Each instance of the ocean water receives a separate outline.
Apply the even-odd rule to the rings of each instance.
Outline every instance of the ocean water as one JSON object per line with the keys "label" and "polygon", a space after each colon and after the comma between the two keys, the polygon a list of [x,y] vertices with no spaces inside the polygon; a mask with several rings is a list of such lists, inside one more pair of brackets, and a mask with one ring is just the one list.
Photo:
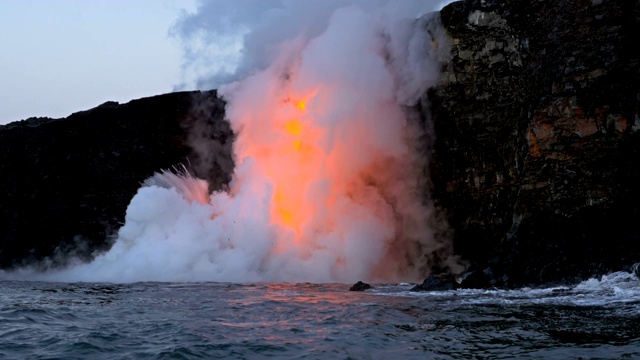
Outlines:
{"label": "ocean water", "polygon": [[207,359],[218,358],[241,359],[523,359],[640,359],[640,282],[633,274],[615,273],[598,279],[592,279],[573,287],[509,290],[461,290],[442,292],[411,293],[409,284],[379,285],[365,292],[348,292],[348,284],[268,283],[239,284],[221,283],[150,283],[116,284],[90,283],[0,282],[0,359]]}

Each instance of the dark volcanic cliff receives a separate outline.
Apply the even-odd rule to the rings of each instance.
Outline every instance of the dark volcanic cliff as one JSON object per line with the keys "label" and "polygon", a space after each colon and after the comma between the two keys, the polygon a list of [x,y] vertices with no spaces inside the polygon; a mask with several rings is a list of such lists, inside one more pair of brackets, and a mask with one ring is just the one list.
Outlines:
{"label": "dark volcanic cliff", "polygon": [[[141,182],[158,170],[172,167],[181,163],[188,164],[197,175],[208,178],[216,188],[229,181],[231,167],[231,132],[227,123],[223,121],[224,104],[213,91],[201,93],[175,93],[137,100],[121,105],[109,102],[90,110],[76,113],[64,119],[32,119],[0,126],[0,253],[0,268],[41,260],[58,252],[74,251],[81,256],[87,256],[95,249],[102,249],[110,245],[109,239],[123,223],[126,208]],[[219,159],[207,159],[200,156],[205,150],[194,147],[199,136],[205,136],[212,139]],[[202,166],[205,161],[209,167]]]}
{"label": "dark volcanic cliff", "polygon": [[[515,286],[577,280],[596,274],[627,268],[640,260],[639,196],[640,164],[640,76],[639,41],[640,7],[636,1],[577,0],[573,1],[513,1],[471,0],[451,4],[440,12],[452,44],[451,60],[445,64],[441,82],[425,96],[422,108],[429,109],[436,135],[432,164],[433,198],[453,229],[455,252],[472,264],[463,286]],[[123,221],[126,207],[142,181],[160,169],[182,163],[217,188],[228,182],[233,164],[230,153],[232,136],[227,123],[223,121],[224,104],[213,92],[164,94],[119,105],[111,102],[61,120],[33,119],[0,127],[0,268],[43,259],[74,248],[82,257],[94,250],[109,247],[109,238]]]}
{"label": "dark volcanic cliff", "polygon": [[640,94],[640,4],[635,1],[478,1],[455,2],[442,10],[442,20],[452,41],[452,59],[447,65],[441,84],[429,94],[437,139],[433,167],[434,197],[446,213],[455,233],[455,251],[464,258],[471,260],[473,272],[466,282],[467,286],[517,286],[556,281],[575,281],[596,274],[627,267],[640,260],[639,218],[640,132],[639,106]]}

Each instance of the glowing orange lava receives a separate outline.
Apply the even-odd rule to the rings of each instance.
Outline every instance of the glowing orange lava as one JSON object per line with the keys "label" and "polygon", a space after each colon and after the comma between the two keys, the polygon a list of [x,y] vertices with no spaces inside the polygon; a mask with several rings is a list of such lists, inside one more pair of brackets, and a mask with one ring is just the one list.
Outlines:
{"label": "glowing orange lava", "polygon": [[285,126],[286,132],[287,132],[292,135],[296,136],[301,134],[302,130],[302,125],[300,121],[296,119],[295,119],[288,121]]}
{"label": "glowing orange lava", "polygon": [[[309,183],[311,183],[323,156],[317,147],[318,132],[313,123],[313,118],[309,116],[307,104],[311,96],[295,96],[291,95],[278,102],[265,102],[261,108],[246,108],[242,118],[244,125],[241,130],[241,136],[236,144],[236,152],[240,159],[253,158],[256,169],[270,187],[270,221],[280,228],[291,230],[295,235],[295,243],[299,242],[301,227],[307,217],[311,215],[310,208],[305,200],[305,195]],[[292,244],[278,243],[279,248]]]}
{"label": "glowing orange lava", "polygon": [[[254,219],[260,225],[255,232],[253,228],[243,229],[255,235],[256,241],[269,255],[260,266],[285,273],[310,272],[308,278],[326,280],[380,279],[389,280],[404,276],[406,269],[413,270],[412,246],[429,236],[423,209],[417,201],[415,172],[422,168],[407,147],[407,136],[415,130],[407,126],[404,110],[393,102],[393,94],[385,93],[389,97],[371,98],[364,84],[361,89],[343,85],[342,79],[318,78],[302,69],[291,71],[284,80],[279,73],[260,73],[247,84],[235,85],[226,90],[232,94],[230,105],[226,110],[233,130],[238,135],[234,142],[234,155],[237,162],[234,182],[231,188],[247,206],[239,208],[238,216]],[[423,261],[421,253],[416,252],[416,263]]]}
{"label": "glowing orange lava", "polygon": [[266,122],[275,125],[262,131],[272,132],[269,137],[271,141],[264,145],[270,148],[254,152],[254,156],[258,155],[260,164],[273,185],[273,192],[271,216],[273,222],[282,227],[292,230],[295,234],[297,244],[301,239],[301,230],[304,224],[314,214],[313,205],[306,196],[310,186],[322,170],[322,164],[326,162],[327,155],[321,150],[318,144],[322,131],[314,122],[314,118],[309,112],[308,104],[317,91],[304,96],[291,96],[280,103],[279,108],[274,111],[275,119]]}

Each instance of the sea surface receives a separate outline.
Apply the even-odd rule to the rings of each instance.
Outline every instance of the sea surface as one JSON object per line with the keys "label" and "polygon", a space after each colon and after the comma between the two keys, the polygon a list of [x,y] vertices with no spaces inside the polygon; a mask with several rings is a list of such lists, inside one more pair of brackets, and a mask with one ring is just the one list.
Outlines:
{"label": "sea surface", "polygon": [[264,359],[533,359],[640,359],[640,282],[633,274],[615,273],[598,279],[592,279],[573,287],[509,290],[464,290],[416,293],[410,292],[411,284],[379,285],[365,292],[348,292],[349,284],[267,283],[239,284],[221,283],[145,283],[123,284],[88,283],[0,282],[0,359]]}

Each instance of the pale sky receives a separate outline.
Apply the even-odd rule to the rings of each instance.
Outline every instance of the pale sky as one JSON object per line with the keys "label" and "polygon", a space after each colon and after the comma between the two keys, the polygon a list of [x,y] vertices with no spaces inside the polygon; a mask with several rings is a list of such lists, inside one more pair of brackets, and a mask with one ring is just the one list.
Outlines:
{"label": "pale sky", "polygon": [[110,100],[123,103],[138,98],[169,92],[181,81],[182,52],[179,40],[170,35],[171,28],[184,11],[194,12],[195,0],[0,0],[0,125],[34,116],[65,117],[74,112],[88,109]]}

